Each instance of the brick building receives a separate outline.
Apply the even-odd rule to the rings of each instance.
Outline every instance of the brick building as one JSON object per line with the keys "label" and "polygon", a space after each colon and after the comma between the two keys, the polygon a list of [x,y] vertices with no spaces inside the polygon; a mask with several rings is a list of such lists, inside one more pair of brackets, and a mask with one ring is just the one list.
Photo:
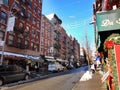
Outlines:
{"label": "brick building", "polygon": [[[4,4],[0,5],[0,41],[4,41],[7,23],[8,17],[11,16],[9,17],[15,16],[15,25],[13,29],[13,31],[7,32],[5,43],[4,54],[4,60],[2,61],[6,62],[9,61],[9,63],[27,64],[28,63],[28,59],[33,59],[34,61],[39,60],[40,55],[47,56],[49,56],[61,59],[68,60],[72,55],[77,59],[79,60],[80,56],[80,48],[79,44],[76,39],[71,36],[67,35],[66,30],[61,26],[62,22],[62,21],[56,14],[52,14],[45,16],[46,15],[42,15],[42,0],[9,0],[5,0]],[[1,45],[0,47],[0,53],[2,57],[2,55],[3,48]]]}
{"label": "brick building", "polygon": [[73,37],[68,35],[66,32],[66,30],[61,26],[62,22],[58,17],[56,14],[49,14],[51,15],[47,15],[45,18],[45,15],[43,20],[42,18],[43,23],[45,21],[46,23],[50,23],[50,24],[45,26],[44,28],[49,28],[49,30],[51,25],[51,31],[53,35],[51,35],[53,40],[51,40],[51,44],[50,47],[53,47],[53,51],[51,55],[49,54],[50,55],[46,54],[49,56],[50,56],[64,60],[68,60],[72,55],[76,58],[75,59],[79,60],[80,58],[80,45],[76,39],[74,38],[73,40]]}
{"label": "brick building", "polygon": [[[15,25],[13,31],[9,32],[7,32],[5,43],[4,61],[5,61],[5,59],[10,61],[12,64],[12,60],[25,60],[26,56],[34,57],[38,57],[40,54],[40,33],[41,27],[42,5],[42,0],[10,0],[6,0],[0,7],[0,40],[3,41],[5,37],[5,33],[7,24],[8,17],[11,16],[9,17],[15,16]],[[2,50],[2,46],[0,49],[1,50]]]}

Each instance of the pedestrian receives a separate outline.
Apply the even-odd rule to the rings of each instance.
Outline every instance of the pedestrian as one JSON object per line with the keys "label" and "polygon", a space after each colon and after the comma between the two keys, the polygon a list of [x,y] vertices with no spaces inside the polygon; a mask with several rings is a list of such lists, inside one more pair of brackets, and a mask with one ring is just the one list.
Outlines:
{"label": "pedestrian", "polygon": [[100,68],[101,64],[101,58],[99,53],[97,51],[96,55],[95,66],[96,71],[98,68]]}
{"label": "pedestrian", "polygon": [[93,62],[90,67],[90,71],[92,72],[93,75],[95,72],[95,66]]}
{"label": "pedestrian", "polygon": [[36,72],[40,71],[39,70],[38,66],[36,64],[35,67]]}

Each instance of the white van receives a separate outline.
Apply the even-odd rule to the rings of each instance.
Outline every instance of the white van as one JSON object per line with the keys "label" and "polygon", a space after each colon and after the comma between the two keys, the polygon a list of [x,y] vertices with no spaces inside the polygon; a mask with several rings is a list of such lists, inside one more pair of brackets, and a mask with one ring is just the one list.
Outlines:
{"label": "white van", "polygon": [[48,71],[55,72],[55,71],[59,72],[60,71],[64,71],[65,67],[60,64],[57,62],[53,62],[49,63],[48,67]]}

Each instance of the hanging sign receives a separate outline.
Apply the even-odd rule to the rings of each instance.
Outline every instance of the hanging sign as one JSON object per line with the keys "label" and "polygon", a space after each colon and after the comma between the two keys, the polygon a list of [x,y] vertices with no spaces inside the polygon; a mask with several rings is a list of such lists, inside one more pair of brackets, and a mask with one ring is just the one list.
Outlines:
{"label": "hanging sign", "polygon": [[14,26],[15,22],[15,17],[11,17],[8,19],[7,30],[8,31],[13,31]]}

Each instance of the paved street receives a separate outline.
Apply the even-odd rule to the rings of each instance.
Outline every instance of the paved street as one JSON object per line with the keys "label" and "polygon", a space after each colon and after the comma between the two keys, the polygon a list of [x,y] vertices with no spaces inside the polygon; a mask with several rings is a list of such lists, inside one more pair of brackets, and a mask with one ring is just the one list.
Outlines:
{"label": "paved street", "polygon": [[22,84],[18,85],[20,84],[17,84],[14,86],[9,87],[5,86],[1,89],[4,90],[27,90],[27,89],[31,90],[35,89],[33,90],[72,90],[72,89],[74,86],[79,80],[82,76],[85,71],[86,71],[88,67],[86,66],[84,67],[82,67],[80,68],[67,71],[58,73],[54,73],[47,76],[48,78],[43,79],[39,79],[39,80],[26,83]]}
{"label": "paved street", "polygon": [[101,80],[101,76],[97,71],[95,75],[93,75],[93,78],[89,80],[85,81],[80,81],[81,78],[86,71],[88,67],[84,66],[86,67],[80,67],[82,68],[74,69],[69,71],[58,73],[56,73],[52,75],[51,74],[49,78],[42,79],[35,81],[22,84],[9,87],[4,87],[0,90],[105,90],[103,83],[102,85],[100,78]]}
{"label": "paved street", "polygon": [[78,73],[73,73],[75,74],[70,74],[59,76],[58,76],[51,78],[38,81],[37,81],[30,83],[29,83],[22,85],[15,86],[9,89],[6,90],[72,90],[72,89],[74,86],[79,80],[82,74]]}

